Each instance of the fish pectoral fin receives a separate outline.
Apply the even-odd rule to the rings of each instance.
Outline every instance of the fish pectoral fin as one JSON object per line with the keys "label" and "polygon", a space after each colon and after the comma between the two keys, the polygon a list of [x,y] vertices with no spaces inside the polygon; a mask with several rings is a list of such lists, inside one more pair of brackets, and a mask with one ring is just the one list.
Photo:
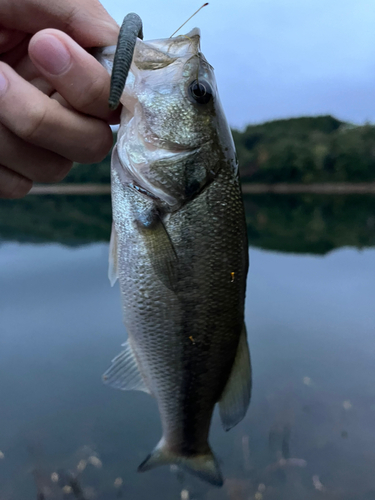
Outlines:
{"label": "fish pectoral fin", "polygon": [[184,456],[170,450],[163,437],[160,442],[149,456],[141,464],[138,468],[138,472],[144,472],[159,466],[173,464],[177,465],[192,474],[209,483],[219,487],[223,485],[223,478],[217,461],[210,449],[206,453],[189,456]]}
{"label": "fish pectoral fin", "polygon": [[138,220],[139,229],[144,238],[145,243],[150,261],[155,272],[164,285],[171,290],[175,289],[177,282],[177,268],[178,258],[169,235],[159,215],[155,214],[154,213],[152,223],[146,226]]}
{"label": "fish pectoral fin", "polygon": [[244,324],[241,334],[236,356],[230,376],[221,397],[219,404],[219,409],[222,423],[225,430],[228,431],[243,419],[245,415],[250,402],[251,394],[251,384],[252,384],[250,355],[247,340],[246,328]]}
{"label": "fish pectoral fin", "polygon": [[140,372],[137,361],[132,348],[128,341],[123,344],[125,348],[122,352],[113,359],[111,367],[103,374],[103,382],[115,388],[123,390],[136,390],[143,391],[149,394],[151,394],[145,383],[145,382]]}
{"label": "fish pectoral fin", "polygon": [[118,278],[118,262],[117,251],[118,245],[117,238],[117,234],[114,223],[112,223],[112,228],[110,240],[109,251],[109,261],[108,276],[111,286],[115,286],[114,285]]}

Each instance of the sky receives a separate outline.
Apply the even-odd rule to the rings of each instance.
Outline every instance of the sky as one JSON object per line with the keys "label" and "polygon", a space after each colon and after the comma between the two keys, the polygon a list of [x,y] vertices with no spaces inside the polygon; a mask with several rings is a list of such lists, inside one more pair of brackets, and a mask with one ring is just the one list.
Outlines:
{"label": "sky", "polygon": [[[211,0],[209,4],[178,33],[184,34],[197,25],[202,31],[201,47],[203,54],[214,68],[221,99],[229,122],[232,127],[241,128],[248,124],[296,116],[331,114],[342,120],[359,124],[369,121],[375,123],[375,0]],[[143,20],[145,40],[169,37],[204,1],[168,0],[101,0],[103,5],[120,25],[126,13],[137,12]]]}

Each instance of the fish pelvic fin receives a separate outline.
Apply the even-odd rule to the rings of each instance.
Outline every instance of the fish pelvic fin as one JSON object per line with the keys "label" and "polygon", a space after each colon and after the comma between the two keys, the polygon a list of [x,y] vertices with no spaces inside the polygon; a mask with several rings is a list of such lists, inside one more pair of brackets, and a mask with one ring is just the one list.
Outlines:
{"label": "fish pelvic fin", "polygon": [[124,350],[112,360],[112,364],[108,370],[102,375],[103,382],[115,388],[123,390],[138,390],[150,394],[150,393],[140,372],[136,357],[128,339],[128,341],[123,344]]}
{"label": "fish pelvic fin", "polygon": [[218,463],[211,450],[205,453],[189,456],[181,455],[170,450],[163,437],[160,442],[148,457],[142,462],[138,468],[138,472],[144,472],[159,466],[175,464],[188,472],[213,485],[220,487],[223,485],[223,478]]}
{"label": "fish pelvic fin", "polygon": [[250,402],[252,381],[250,356],[245,325],[242,330],[236,355],[231,374],[225,387],[219,402],[219,408],[221,420],[224,428],[227,431],[239,423],[244,417],[247,411]]}

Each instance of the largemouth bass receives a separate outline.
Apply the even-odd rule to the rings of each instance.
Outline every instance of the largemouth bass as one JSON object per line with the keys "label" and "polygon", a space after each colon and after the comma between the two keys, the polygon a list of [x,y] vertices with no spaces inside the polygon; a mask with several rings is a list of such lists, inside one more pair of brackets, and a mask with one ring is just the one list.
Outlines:
{"label": "largemouth bass", "polygon": [[[223,426],[227,431],[244,417],[250,400],[251,384],[250,360],[244,321],[244,305],[248,258],[248,250],[244,211],[238,176],[238,167],[232,136],[220,103],[213,70],[200,51],[200,31],[195,29],[186,35],[147,42],[137,39],[129,75],[121,100],[123,107],[117,141],[113,153],[111,170],[112,184],[113,224],[111,239],[109,276],[112,284],[119,278],[124,318],[129,340],[104,376],[105,383],[124,390],[133,389],[145,391],[156,398],[164,434],[158,445],[138,468],[143,471],[165,464],[176,464],[219,487],[223,481],[219,467],[207,441],[214,407],[218,402]],[[110,71],[113,52],[109,50],[102,55]]]}

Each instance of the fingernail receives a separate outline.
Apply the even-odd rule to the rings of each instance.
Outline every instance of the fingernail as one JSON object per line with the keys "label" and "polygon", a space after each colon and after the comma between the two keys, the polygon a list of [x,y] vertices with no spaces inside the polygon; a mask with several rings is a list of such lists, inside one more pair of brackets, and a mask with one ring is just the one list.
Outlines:
{"label": "fingernail", "polygon": [[59,75],[68,69],[71,59],[70,55],[63,43],[54,36],[46,34],[35,40],[30,49],[32,59],[46,71],[53,75]]}
{"label": "fingernail", "polygon": [[4,93],[5,93],[6,90],[8,85],[8,81],[7,80],[1,71],[0,72],[0,95]]}

